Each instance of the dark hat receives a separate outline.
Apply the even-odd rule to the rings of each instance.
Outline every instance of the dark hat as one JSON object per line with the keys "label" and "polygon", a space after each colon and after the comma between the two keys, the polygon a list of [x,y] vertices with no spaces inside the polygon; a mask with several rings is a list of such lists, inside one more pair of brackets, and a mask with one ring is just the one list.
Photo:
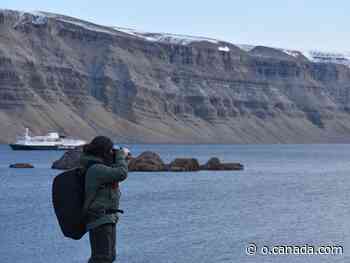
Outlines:
{"label": "dark hat", "polygon": [[113,143],[110,138],[109,138],[105,136],[98,136],[94,138],[89,144],[85,145],[83,149],[84,153],[90,154],[96,156],[104,158],[112,149],[113,147]]}

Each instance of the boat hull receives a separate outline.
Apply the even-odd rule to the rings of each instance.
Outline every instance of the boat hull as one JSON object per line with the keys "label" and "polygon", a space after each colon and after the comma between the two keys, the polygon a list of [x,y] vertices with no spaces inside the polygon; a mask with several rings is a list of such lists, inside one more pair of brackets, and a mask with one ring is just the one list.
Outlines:
{"label": "boat hull", "polygon": [[28,145],[14,144],[10,144],[10,146],[12,149],[13,150],[67,150],[59,147],[60,146],[54,145],[50,146],[46,145]]}

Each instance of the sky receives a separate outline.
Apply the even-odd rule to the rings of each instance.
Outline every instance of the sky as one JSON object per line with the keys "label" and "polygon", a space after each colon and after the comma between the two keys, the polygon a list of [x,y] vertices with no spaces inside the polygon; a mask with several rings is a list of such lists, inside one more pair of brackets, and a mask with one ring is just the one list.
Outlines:
{"label": "sky", "polygon": [[140,30],[154,32],[162,32],[210,37],[238,44],[250,44],[301,50],[316,49],[322,51],[350,52],[350,17],[349,13],[350,7],[350,0],[319,1],[313,0],[242,0],[238,1],[232,0],[201,0],[178,0],[174,1],[154,0],[141,1],[127,0],[122,1],[114,0],[102,0],[98,1],[84,0],[1,0],[0,8],[27,11],[45,11],[68,15],[90,21],[101,25],[128,27]]}

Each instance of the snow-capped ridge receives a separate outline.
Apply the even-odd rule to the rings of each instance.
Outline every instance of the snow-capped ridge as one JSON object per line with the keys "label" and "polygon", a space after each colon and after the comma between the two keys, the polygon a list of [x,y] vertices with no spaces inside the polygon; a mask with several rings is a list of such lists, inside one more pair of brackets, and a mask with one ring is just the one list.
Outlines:
{"label": "snow-capped ridge", "polygon": [[113,27],[115,30],[119,31],[135,36],[142,38],[148,41],[159,42],[160,42],[183,45],[188,45],[194,42],[208,42],[214,44],[218,44],[220,41],[216,39],[204,37],[200,37],[187,35],[176,34],[166,33],[154,33],[141,31],[128,28],[120,27]]}
{"label": "snow-capped ridge", "polygon": [[[120,32],[135,37],[142,39],[146,41],[182,45],[189,45],[197,42],[205,42],[217,45],[217,50],[221,52],[231,52],[230,45],[234,45],[240,48],[242,51],[249,52],[256,47],[255,45],[237,44],[233,44],[229,42],[212,38],[196,36],[167,33],[158,33],[148,32],[122,27],[112,27],[99,25],[72,17],[47,12],[39,11],[19,11],[7,9],[0,9],[0,12],[6,14],[15,14],[18,19],[14,26],[15,27],[22,24],[30,23],[36,26],[45,26],[48,22],[49,19],[54,19],[61,22],[68,23],[92,31],[115,35],[120,35]],[[280,48],[268,47],[281,51],[290,56],[296,58],[303,56],[312,62],[321,63],[331,63],[345,65],[350,67],[350,52],[327,52],[315,50],[295,50]]]}
{"label": "snow-capped ridge", "polygon": [[[298,58],[301,56],[303,56],[309,60],[309,61],[317,63],[331,63],[344,65],[350,67],[350,53],[348,52],[329,52],[314,50],[297,50],[285,49],[281,48],[269,47],[274,49],[279,50],[288,55],[293,57]],[[235,46],[237,46],[242,50],[249,52],[257,46],[244,44],[239,44]]]}
{"label": "snow-capped ridge", "polygon": [[308,59],[313,62],[320,63],[331,63],[344,65],[350,67],[350,54],[345,52],[344,53],[336,52],[327,52],[315,50],[304,50],[300,51],[287,51],[290,52],[296,52],[300,53],[306,57]]}

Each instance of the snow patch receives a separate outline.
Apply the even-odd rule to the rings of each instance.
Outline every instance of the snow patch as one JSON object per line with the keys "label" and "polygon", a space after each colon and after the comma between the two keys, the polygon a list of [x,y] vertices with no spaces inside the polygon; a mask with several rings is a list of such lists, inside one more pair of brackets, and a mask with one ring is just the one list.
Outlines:
{"label": "snow patch", "polygon": [[48,20],[48,17],[47,17],[43,15],[35,15],[32,20],[32,23],[36,25],[43,25],[47,24]]}
{"label": "snow patch", "polygon": [[235,46],[237,46],[242,50],[248,52],[255,48],[257,46],[252,45],[242,44],[238,44]]}
{"label": "snow patch", "polygon": [[13,26],[15,27],[19,26],[18,25],[31,23],[37,26],[39,26],[46,25],[48,21],[48,17],[45,15],[39,12],[20,12],[18,22]]}
{"label": "snow patch", "polygon": [[218,50],[224,52],[229,52],[230,50],[230,48],[226,46],[222,47],[221,45],[219,48],[218,46]]}
{"label": "snow patch", "polygon": [[136,36],[147,34],[147,32],[139,31],[137,31],[133,29],[121,27],[113,27],[113,29],[114,29],[121,32],[131,35]]}
{"label": "snow patch", "polygon": [[298,51],[292,50],[283,49],[280,49],[281,51],[290,56],[292,56],[296,58],[297,58],[302,54]]}

